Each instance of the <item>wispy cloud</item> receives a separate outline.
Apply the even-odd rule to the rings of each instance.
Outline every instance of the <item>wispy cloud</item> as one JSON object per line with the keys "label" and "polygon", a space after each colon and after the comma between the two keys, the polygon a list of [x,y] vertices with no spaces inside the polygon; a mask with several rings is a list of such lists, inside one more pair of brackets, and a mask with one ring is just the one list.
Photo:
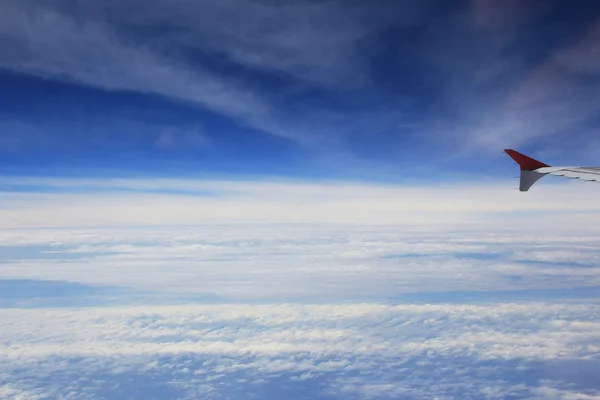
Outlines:
{"label": "wispy cloud", "polygon": [[[442,84],[446,89],[450,107],[464,124],[457,127],[449,126],[450,137],[463,141],[467,150],[479,149],[492,152],[499,148],[534,146],[548,151],[555,156],[563,154],[566,146],[581,157],[590,156],[585,149],[593,138],[596,127],[594,118],[600,106],[593,94],[598,88],[592,77],[597,77],[600,72],[596,58],[597,47],[593,38],[596,34],[598,21],[592,15],[585,24],[579,24],[578,31],[562,29],[566,21],[553,23],[548,14],[556,8],[556,2],[505,2],[498,4],[487,1],[473,1],[473,15],[479,29],[474,29],[464,14],[457,14],[431,29],[441,37],[430,43],[434,64],[447,78]],[[546,24],[532,21],[547,21]]]}
{"label": "wispy cloud", "polygon": [[[266,97],[263,88],[236,75],[229,75],[209,67],[199,60],[204,53],[241,66],[281,72],[302,80],[315,81],[320,85],[329,82],[356,82],[357,76],[366,74],[355,48],[358,41],[379,27],[386,12],[374,8],[346,7],[336,2],[321,3],[307,2],[294,5],[277,5],[244,0],[216,1],[197,3],[185,1],[168,2],[162,1],[93,2],[68,8],[60,2],[11,1],[1,4],[2,25],[0,36],[6,44],[0,63],[6,69],[47,78],[74,82],[106,90],[131,91],[154,94],[204,107],[265,132],[302,141],[311,135],[309,130],[281,119],[285,113]],[[412,13],[401,13],[392,20],[410,20],[415,7],[406,2],[405,10]]]}
{"label": "wispy cloud", "polygon": [[176,127],[171,127],[163,129],[159,134],[154,144],[158,148],[164,150],[174,150],[184,148],[205,148],[209,146],[210,142],[209,137],[205,134],[200,126],[195,126],[190,129],[186,130],[177,129]]}
{"label": "wispy cloud", "polygon": [[[395,6],[393,14],[389,13],[384,2],[367,7],[359,3],[301,1],[290,4],[276,4],[247,0],[205,1],[201,3],[180,0],[172,2],[158,0],[147,2],[137,0],[98,2],[90,2],[69,7],[58,1],[44,2],[29,0],[25,2],[9,2],[4,4],[6,22],[3,33],[9,39],[29,45],[27,51],[14,49],[3,57],[6,67],[35,72],[78,76],[87,84],[127,89],[128,85],[151,85],[149,70],[167,71],[169,66],[175,71],[183,65],[194,65],[198,73],[194,76],[201,85],[218,79],[217,74],[210,74],[191,60],[190,52],[221,54],[236,63],[267,70],[278,70],[291,75],[325,84],[354,78],[365,71],[357,47],[359,41],[374,31],[393,24],[411,25],[423,17],[424,6],[404,1]],[[134,71],[136,67],[141,67],[141,75],[131,83],[131,74],[119,77],[116,72]],[[92,65],[97,60],[96,70],[78,72],[76,67]],[[182,88],[176,79],[171,85],[175,94]],[[51,23],[63,22],[58,30],[50,30]],[[159,79],[160,91],[168,87],[167,82]],[[76,55],[94,55],[92,59],[76,58]],[[52,55],[54,49],[62,50],[57,54]]]}
{"label": "wispy cloud", "polygon": [[271,112],[268,105],[251,90],[208,71],[199,64],[186,63],[172,56],[162,54],[147,43],[138,43],[130,37],[123,37],[119,32],[118,27],[101,17],[107,10],[99,10],[93,14],[75,15],[54,5],[32,1],[10,1],[2,3],[2,27],[0,33],[8,48],[0,59],[0,64],[8,69],[55,79],[72,81],[104,89],[152,93],[199,105],[277,134],[286,135],[284,131],[275,128],[269,117]]}
{"label": "wispy cloud", "polygon": [[[62,1],[8,0],[0,5],[0,39],[4,45],[0,65],[5,70],[112,91],[150,94],[205,109],[232,119],[242,128],[251,128],[300,143],[327,154],[335,152],[345,165],[357,154],[368,157],[380,141],[390,158],[412,160],[406,149],[442,155],[441,162],[456,156],[474,158],[480,149],[499,156],[498,148],[537,145],[544,151],[558,156],[566,144],[571,149],[597,146],[591,136],[600,104],[596,101],[597,51],[597,24],[592,11],[583,17],[575,11],[564,24],[553,24],[552,17],[561,10],[559,2],[505,2],[500,5],[484,0],[473,1],[459,9],[442,2],[353,2],[296,2],[287,5],[247,0],[205,1],[94,1],[66,5]],[[6,119],[15,131],[27,132],[30,121]],[[148,139],[160,147],[171,146],[170,134]],[[19,148],[19,134],[2,136],[11,148]],[[586,160],[592,156],[583,150],[575,152]]]}

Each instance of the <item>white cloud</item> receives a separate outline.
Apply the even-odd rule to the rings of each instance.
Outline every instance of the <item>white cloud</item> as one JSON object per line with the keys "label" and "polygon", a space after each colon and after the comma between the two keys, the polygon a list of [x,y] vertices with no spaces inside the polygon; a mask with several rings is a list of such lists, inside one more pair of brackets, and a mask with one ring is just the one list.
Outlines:
{"label": "white cloud", "polygon": [[[600,108],[600,103],[594,95],[598,90],[598,84],[589,78],[600,76],[598,57],[598,19],[591,13],[587,24],[574,24],[571,29],[565,28],[576,19],[566,14],[563,21],[566,25],[552,25],[545,19],[549,12],[556,12],[560,2],[493,2],[485,0],[472,0],[469,12],[450,12],[424,25],[429,39],[423,47],[422,53],[414,53],[428,61],[427,65],[441,77],[438,96],[444,99],[437,113],[449,113],[451,118],[432,118],[423,123],[423,132],[451,151],[447,158],[455,156],[468,157],[475,152],[486,152],[489,157],[499,156],[499,148],[534,146],[540,154],[570,163],[593,163],[597,161],[597,145],[594,118]],[[556,40],[550,41],[542,32],[556,33]],[[548,53],[544,57],[538,53],[542,48]],[[430,139],[429,146],[435,146]]]}
{"label": "white cloud", "polygon": [[[122,287],[137,291],[150,291],[162,299],[166,296],[213,296],[226,299],[299,300],[319,301],[352,299],[395,298],[412,294],[448,292],[447,296],[467,296],[466,292],[553,290],[600,286],[598,271],[597,224],[582,229],[577,218],[568,225],[563,223],[564,213],[544,219],[522,219],[520,212],[511,218],[505,213],[502,220],[476,223],[450,222],[465,219],[461,213],[456,215],[436,214],[445,221],[423,220],[427,223],[370,225],[334,224],[307,220],[302,224],[236,223],[223,218],[222,223],[209,223],[195,214],[194,204],[213,217],[228,216],[220,198],[204,201],[193,198],[172,197],[182,204],[189,200],[189,208],[177,209],[186,225],[173,226],[178,220],[144,220],[143,215],[136,216],[141,226],[131,227],[118,219],[121,202],[130,201],[132,196],[113,196],[114,206],[107,207],[107,198],[85,197],[95,202],[81,207],[81,214],[77,213],[75,200],[60,207],[41,202],[33,204],[39,214],[32,213],[22,201],[18,205],[24,209],[8,207],[5,215],[26,216],[36,225],[60,212],[70,213],[82,226],[88,213],[105,223],[99,227],[66,228],[60,224],[43,228],[30,227],[5,229],[0,233],[0,279],[40,279]],[[292,212],[297,204],[313,200],[339,212],[355,189],[345,190],[349,197],[338,204],[339,191],[331,201],[328,194],[318,195],[318,187],[312,186],[306,200],[301,200],[302,190],[293,191],[288,200],[276,192],[281,209]],[[269,192],[263,191],[264,200],[248,195],[235,203],[240,206],[239,215],[253,211],[244,204],[265,201],[263,216],[268,216],[274,207],[269,207]],[[131,213],[138,213],[154,196],[140,198],[140,205],[131,202]],[[472,193],[462,192],[475,207],[484,207]],[[165,211],[156,203],[147,210],[149,216]],[[362,211],[358,201],[357,209],[346,211],[350,216]],[[427,194],[417,206],[427,207]],[[374,197],[382,194],[376,187]]]}
{"label": "white cloud", "polygon": [[[238,387],[257,391],[257,385],[278,385],[277,378],[305,386],[319,382],[319,391],[343,397],[353,392],[365,398],[426,398],[432,393],[441,397],[473,392],[472,398],[540,396],[535,390],[555,389],[561,395],[597,396],[597,387],[574,389],[563,382],[524,385],[515,373],[573,360],[597,366],[600,361],[598,304],[557,303],[495,304],[483,306],[465,304],[417,305],[356,304],[360,299],[389,298],[407,293],[446,292],[445,301],[453,303],[453,291],[478,291],[483,297],[496,290],[569,289],[577,286],[600,286],[596,265],[598,224],[583,228],[577,217],[580,207],[593,203],[595,185],[577,185],[584,189],[577,202],[565,202],[565,187],[549,184],[527,194],[506,191],[504,187],[466,188],[450,192],[440,189],[337,183],[335,186],[301,182],[203,182],[186,180],[36,180],[3,178],[2,185],[45,186],[60,193],[5,192],[4,211],[32,222],[21,227],[0,231],[0,279],[47,279],[81,284],[125,286],[145,292],[157,302],[179,300],[180,307],[117,307],[80,309],[0,309],[0,390],[12,397],[92,398],[109,386],[125,390],[123,381],[116,381],[130,374],[186,392],[176,398],[218,397]],[[399,199],[398,216],[418,211],[453,217],[440,222],[382,225],[324,224],[311,215],[304,224],[211,224],[194,214],[187,215],[192,205],[212,206],[212,217],[227,221],[228,215],[218,203],[230,201],[247,213],[246,203],[290,211],[303,204],[334,211],[352,203],[354,213],[366,213],[361,207],[382,212],[386,205],[397,206],[388,199]],[[142,214],[130,219],[145,225],[126,228],[116,212],[125,202],[137,213],[149,201],[148,216],[171,204],[190,204],[188,209],[178,210],[188,217],[187,225],[168,227],[173,219],[157,220],[161,227],[149,227]],[[76,216],[77,201],[89,201],[82,209],[104,222],[104,226],[65,228],[62,217],[53,215],[64,211]],[[190,306],[190,297],[208,295],[237,300],[235,304]],[[322,305],[249,305],[244,302],[304,300]],[[164,190],[219,194],[220,198],[154,194]],[[523,219],[523,214],[544,211],[538,219]],[[43,380],[47,376],[65,376],[52,385]],[[86,188],[87,194],[69,194],[69,189]],[[523,264],[522,260],[549,261],[550,264]],[[589,263],[589,268],[572,267],[569,262]],[[469,216],[478,223],[451,222]],[[47,228],[33,228],[46,218]],[[112,397],[133,397],[122,392]],[[355,303],[333,305],[351,299]]]}
{"label": "white cloud", "polygon": [[[598,208],[595,201],[599,187],[578,182],[560,185],[544,182],[526,194],[510,190],[514,183],[508,181],[493,185],[441,184],[437,186],[401,186],[346,182],[258,181],[216,181],[161,179],[71,179],[12,177],[1,177],[0,184],[9,188],[2,192],[3,205],[0,211],[0,223],[7,227],[61,226],[176,225],[209,222],[236,222],[402,224],[427,224],[444,225],[504,221],[504,225],[518,228],[531,223],[554,226],[560,222],[561,228],[574,227],[580,228],[596,218]],[[22,193],[15,189],[36,185],[47,192]],[[186,192],[191,195],[160,193],[161,191]],[[62,193],[63,189],[77,189],[78,193]]]}
{"label": "white cloud", "polygon": [[[146,228],[14,229],[1,232],[2,254],[12,247],[26,249],[29,258],[1,264],[0,278],[54,279],[93,284],[113,284],[155,290],[156,302],[164,301],[166,291],[174,295],[208,293],[241,300],[233,304],[189,305],[190,300],[180,301],[181,305],[69,309],[0,309],[0,389],[14,397],[96,398],[113,387],[112,397],[138,398],[125,390],[132,373],[145,385],[167,385],[182,392],[164,398],[225,398],[234,390],[261,394],[261,387],[289,382],[343,399],[353,394],[364,398],[386,399],[401,396],[417,399],[469,394],[472,398],[543,397],[543,392],[564,396],[597,396],[598,388],[590,384],[574,389],[567,375],[558,378],[546,369],[570,370],[573,362],[583,369],[600,364],[600,310],[595,302],[516,303],[413,305],[357,303],[358,298],[437,290],[482,290],[554,288],[599,284],[596,269],[519,264],[510,260],[532,252],[537,260],[558,245],[591,250],[597,236],[567,236],[559,229],[542,236],[525,231],[506,230],[488,234],[467,229],[449,230],[367,226],[204,225],[194,228]],[[292,300],[296,297],[325,303],[318,305],[277,304],[247,305],[245,299]],[[552,378],[558,381],[521,383],[529,370],[535,376]],[[328,296],[354,300],[344,304],[327,303]],[[479,259],[477,254],[503,254],[499,259]],[[505,275],[522,275],[522,281],[508,282]],[[43,251],[50,251],[59,258],[45,260]],[[51,385],[44,377],[55,377]],[[451,293],[444,299],[452,304]]]}
{"label": "white cloud", "polygon": [[[113,91],[130,91],[157,95],[204,108],[229,117],[240,123],[277,136],[294,139],[303,143],[328,141],[323,135],[336,136],[335,124],[327,121],[314,133],[315,112],[312,118],[296,118],[290,122],[279,105],[285,94],[280,92],[275,100],[253,81],[229,75],[200,61],[206,55],[245,69],[252,67],[263,73],[282,73],[295,78],[323,85],[343,86],[368,79],[368,68],[354,46],[367,35],[393,23],[409,23],[421,7],[405,1],[401,12],[389,13],[376,7],[350,6],[341,2],[299,2],[293,5],[282,5],[247,0],[205,1],[200,3],[183,0],[171,1],[93,1],[67,6],[63,1],[9,0],[0,3],[0,41],[3,45],[0,66],[11,71]],[[36,125],[30,126],[26,121],[12,121],[11,126],[35,132]],[[16,134],[8,138],[12,149],[23,147]],[[306,111],[295,110],[292,115],[302,114]]]}
{"label": "white cloud", "polygon": [[[392,24],[412,24],[421,16],[424,6],[405,1],[395,5],[394,14],[384,7],[368,6],[359,3],[349,4],[337,1],[321,2],[302,1],[286,5],[248,0],[204,1],[200,3],[183,0],[169,1],[162,0],[144,1],[137,0],[93,2],[66,7],[61,1],[26,1],[4,3],[6,24],[2,33],[13,43],[29,44],[28,53],[19,53],[15,47],[2,58],[8,67],[27,72],[37,71],[54,75],[51,65],[69,75],[78,73],[71,67],[89,66],[95,61],[110,61],[99,69],[92,69],[83,83],[102,86],[113,82],[127,90],[126,77],[117,76],[132,60],[120,52],[125,47],[137,54],[148,54],[150,63],[142,71],[150,70],[166,60],[179,61],[167,66],[174,67],[192,64],[186,55],[202,52],[223,55],[234,62],[263,69],[280,71],[302,78],[328,84],[334,81],[348,81],[349,77],[357,78],[365,69],[355,47],[357,42],[372,32]],[[103,44],[94,52],[82,45],[90,40],[95,44]],[[201,69],[197,75],[201,84],[203,77],[218,78]],[[49,30],[51,22],[64,22],[59,30]],[[77,55],[95,55],[93,58],[77,60]],[[28,55],[30,63],[24,64],[21,55]],[[52,50],[59,50],[60,54],[52,55]],[[115,55],[106,60],[102,55]],[[43,43],[47,48],[36,47]],[[67,62],[48,62],[62,60]]]}
{"label": "white cloud", "polygon": [[0,398],[4,399],[19,400],[35,400],[42,399],[45,397],[38,392],[42,392],[40,390],[34,391],[30,391],[19,389],[13,384],[4,384],[4,385],[0,383]]}
{"label": "white cloud", "polygon": [[[443,158],[469,157],[481,149],[495,155],[499,148],[540,144],[543,149],[558,148],[554,139],[561,143],[560,150],[545,154],[563,159],[565,146],[585,160],[592,162],[595,148],[587,123],[597,114],[596,87],[589,82],[581,83],[581,77],[598,75],[596,47],[597,26],[593,24],[580,38],[560,48],[536,65],[531,65],[531,51],[521,30],[523,21],[536,19],[552,8],[527,5],[498,6],[476,1],[461,11],[430,15],[437,2],[384,2],[372,3],[332,1],[322,2],[302,1],[291,4],[245,0],[208,1],[166,0],[91,1],[73,4],[60,1],[10,0],[0,3],[0,41],[3,45],[0,67],[17,72],[109,90],[153,94],[220,113],[245,126],[293,140],[324,152],[321,162],[333,162],[360,171],[370,166],[352,156],[355,137],[385,136],[393,159],[405,145],[397,138],[414,138],[419,147],[426,143],[426,152],[443,152]],[[307,87],[348,90],[381,84],[385,76],[372,76],[380,55],[400,53],[426,74],[438,76],[435,89],[422,89],[440,99],[435,116],[414,115],[419,95],[398,95],[396,101],[383,99],[372,90],[362,103],[345,112],[294,98]],[[41,147],[53,142],[39,136],[39,122],[15,120],[2,122],[11,129],[4,134],[4,151],[18,151],[33,145]],[[292,78],[293,83],[274,92],[261,87],[261,79],[249,79],[202,61],[207,58],[263,76]],[[418,47],[407,42],[415,25],[425,34]],[[163,133],[159,141],[154,136],[147,142],[170,147],[169,135]],[[379,41],[387,32],[397,36],[389,44]],[[398,135],[388,134],[397,126],[402,127]]]}
{"label": "white cloud", "polygon": [[[2,343],[0,347],[0,372],[13,383],[12,390],[56,390],[55,395],[60,396],[62,381],[50,389],[24,372],[35,368],[39,377],[46,374],[82,378],[71,389],[76,393],[84,390],[96,373],[109,371],[113,374],[134,372],[163,381],[165,376],[180,376],[174,384],[183,388],[194,386],[194,379],[218,384],[212,388],[217,399],[230,387],[254,380],[270,380],[285,376],[296,376],[298,381],[326,379],[321,388],[337,395],[359,393],[367,397],[391,398],[403,392],[410,398],[421,398],[425,392],[441,396],[468,389],[468,394],[480,398],[496,398],[511,392],[520,394],[573,393],[564,382],[522,385],[519,377],[509,377],[515,367],[536,372],[541,364],[577,359],[600,362],[598,305],[556,305],[539,303],[535,304],[499,304],[487,306],[450,305],[431,306],[364,304],[342,305],[227,305],[159,307],[98,308],[92,309],[0,310]],[[598,393],[588,390],[579,391],[592,396]],[[477,377],[487,367],[488,374]],[[246,381],[235,383],[242,375]],[[75,364],[85,368],[71,369]]]}
{"label": "white cloud", "polygon": [[531,400],[551,399],[552,400],[600,400],[600,391],[595,391],[595,394],[587,394],[580,391],[572,390],[563,390],[548,386],[543,386],[538,388],[534,388],[532,391],[532,395]]}
{"label": "white cloud", "polygon": [[[492,16],[516,17],[542,15],[545,7],[514,6],[509,10],[474,1],[471,8],[430,18],[428,13],[435,2],[382,2],[378,4],[334,1],[318,2],[308,1],[285,5],[247,0],[206,1],[166,0],[91,1],[68,6],[63,1],[9,0],[0,3],[0,38],[3,48],[0,64],[4,69],[106,89],[153,94],[205,108],[232,118],[239,123],[282,137],[289,138],[320,148],[352,142],[344,135],[378,135],[394,126],[410,127],[401,136],[436,138],[427,148],[449,146],[456,152],[485,149],[496,152],[498,148],[524,145],[550,138],[569,136],[568,146],[581,147],[582,136],[577,134],[598,110],[594,85],[579,83],[581,75],[598,75],[595,39],[598,29],[595,24],[570,45],[559,48],[536,67],[526,62],[530,53],[518,24],[514,24],[485,38],[473,33]],[[349,114],[287,101],[298,89],[278,91],[276,97],[253,81],[230,75],[199,61],[208,55],[234,67],[250,68],[263,74],[279,74],[326,88],[345,88],[371,82],[373,55],[398,52],[438,73],[440,93],[446,96],[439,104],[440,116],[421,121],[413,116],[414,99],[402,96],[395,102],[365,101],[362,108]],[[415,50],[399,32],[398,48],[372,41],[391,27],[396,28],[421,26],[428,39]],[[15,150],[25,145],[18,135],[35,137],[39,127],[26,121],[3,122],[18,130],[17,134],[7,134],[4,140]],[[399,144],[392,135],[388,135],[391,149]],[[596,144],[586,140],[587,149]]]}
{"label": "white cloud", "polygon": [[276,127],[270,116],[270,107],[250,90],[232,81],[225,81],[217,75],[209,72],[199,65],[190,65],[159,53],[146,44],[139,44],[120,36],[118,30],[107,21],[96,18],[105,12],[100,10],[96,15],[85,15],[80,19],[46,3],[8,0],[0,5],[0,37],[5,43],[5,50],[0,60],[2,67],[20,72],[75,82],[108,90],[134,91],[159,95],[199,105],[239,120],[277,135],[288,136],[286,132]]}

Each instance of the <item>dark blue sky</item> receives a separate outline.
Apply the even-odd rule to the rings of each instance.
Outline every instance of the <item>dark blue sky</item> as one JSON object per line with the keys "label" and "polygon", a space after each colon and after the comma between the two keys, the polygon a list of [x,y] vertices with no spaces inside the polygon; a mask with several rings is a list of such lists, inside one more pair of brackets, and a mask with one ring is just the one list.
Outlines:
{"label": "dark blue sky", "polygon": [[0,5],[0,174],[195,176],[244,178],[262,176],[400,181],[425,176],[433,181],[514,174],[512,162],[501,153],[504,147],[516,147],[550,163],[597,164],[600,73],[600,3],[591,1],[570,2],[546,0],[506,1],[289,1],[209,0],[197,2],[156,0],[64,1],[7,0]]}

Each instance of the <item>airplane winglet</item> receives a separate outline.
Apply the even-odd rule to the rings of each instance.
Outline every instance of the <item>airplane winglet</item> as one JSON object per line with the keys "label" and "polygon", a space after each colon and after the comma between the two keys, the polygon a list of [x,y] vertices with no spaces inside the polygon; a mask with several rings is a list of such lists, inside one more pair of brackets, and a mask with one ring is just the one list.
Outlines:
{"label": "airplane winglet", "polygon": [[536,172],[537,169],[550,166],[523,154],[511,149],[505,149],[504,151],[515,161],[520,165],[520,183],[519,190],[522,192],[526,192],[541,178],[547,174]]}
{"label": "airplane winglet", "polygon": [[551,167],[548,165],[532,158],[516,151],[511,149],[505,149],[504,151],[515,161],[519,164],[521,170],[532,171],[544,167]]}

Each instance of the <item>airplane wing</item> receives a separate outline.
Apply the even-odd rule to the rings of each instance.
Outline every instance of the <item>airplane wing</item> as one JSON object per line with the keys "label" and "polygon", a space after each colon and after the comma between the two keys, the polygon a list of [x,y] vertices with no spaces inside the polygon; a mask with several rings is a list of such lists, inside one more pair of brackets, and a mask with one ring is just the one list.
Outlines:
{"label": "airplane wing", "polygon": [[546,164],[511,149],[505,149],[505,152],[519,164],[520,168],[520,185],[519,190],[523,192],[527,191],[540,179],[546,175],[564,176],[568,178],[579,179],[587,181],[600,181],[600,167],[552,167]]}

